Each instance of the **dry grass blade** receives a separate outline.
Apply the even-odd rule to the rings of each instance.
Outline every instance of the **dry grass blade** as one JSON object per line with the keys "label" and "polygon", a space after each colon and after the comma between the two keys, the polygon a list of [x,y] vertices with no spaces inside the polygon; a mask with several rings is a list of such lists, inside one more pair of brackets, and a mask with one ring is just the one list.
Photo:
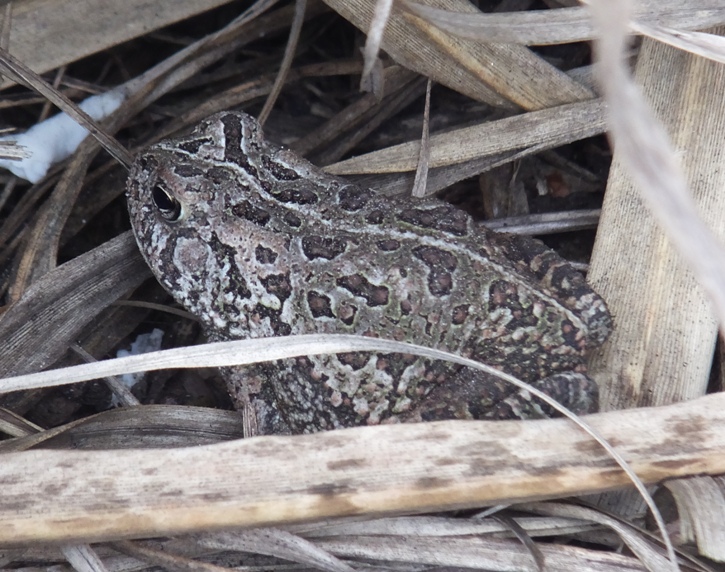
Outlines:
{"label": "dry grass blade", "polygon": [[476,14],[453,12],[411,2],[404,2],[405,6],[413,13],[439,27],[458,36],[486,42],[509,42],[527,45],[546,45],[588,40],[592,38],[593,28],[588,9],[584,7],[563,8],[552,10],[489,14],[481,13]]}
{"label": "dry grass blade", "polygon": [[361,85],[373,85],[370,76],[377,61],[383,36],[393,5],[393,0],[377,0],[375,6],[374,14],[371,20],[363,52],[364,60],[364,65],[361,80]]}
{"label": "dry grass blade", "polygon": [[693,271],[698,281],[705,289],[714,305],[720,325],[725,324],[725,251],[717,239],[700,218],[667,136],[633,83],[624,65],[624,33],[627,21],[622,21],[626,12],[620,2],[617,10],[609,6],[594,11],[603,32],[602,39],[595,44],[599,62],[600,81],[610,108],[611,137],[626,166],[637,184],[647,204],[659,221],[661,226]]}
{"label": "dry grass blade", "polygon": [[[139,254],[134,239],[129,232],[53,270],[27,290],[23,297],[6,311],[0,319],[0,339],[7,340],[0,348],[0,369],[5,372],[21,372],[36,371],[48,366],[63,355],[82,329],[104,308],[149,277],[150,271]],[[53,331],[53,336],[48,336],[49,331]]]}
{"label": "dry grass blade", "polygon": [[4,47],[38,73],[43,73],[122,43],[130,39],[227,3],[229,0],[177,0],[170,4],[158,3],[149,4],[146,0],[129,0],[123,3],[123,10],[111,9],[105,0],[37,0],[31,1],[17,0],[6,5],[12,5],[12,32],[9,45]]}
{"label": "dry grass blade", "polygon": [[725,38],[714,34],[695,32],[686,32],[661,26],[657,27],[634,22],[633,29],[640,33],[672,46],[686,51],[721,63],[725,63]]}
{"label": "dry grass blade", "polygon": [[[594,38],[594,29],[588,7],[578,7],[505,13],[485,13],[473,14],[448,11],[408,1],[404,4],[411,12],[460,37],[486,42],[508,42],[526,45],[548,45],[590,40]],[[680,29],[698,29],[725,23],[725,8],[707,8],[713,4],[706,1],[703,9],[697,10],[698,6],[676,7],[666,4],[662,6],[645,5],[634,15],[637,21],[632,24],[633,30],[649,35],[646,30],[654,26],[676,26]]]}
{"label": "dry grass blade", "polygon": [[507,527],[515,536],[529,551],[536,565],[537,570],[540,572],[544,572],[545,568],[545,559],[543,554],[538,546],[522,527],[512,518],[504,515],[494,515],[492,518]]}
{"label": "dry grass blade", "polygon": [[7,439],[0,443],[0,452],[4,453],[11,452],[15,452],[27,450],[37,446],[41,446],[48,441],[50,441],[59,435],[72,432],[75,427],[84,424],[85,420],[77,420],[63,426],[45,430],[39,427],[37,431],[14,439]]}
{"label": "dry grass blade", "polygon": [[[425,21],[409,14],[394,4],[382,41],[382,47],[397,62],[435,81],[481,101],[487,102],[497,107],[512,108],[511,102],[527,110],[544,108],[592,98],[593,93],[522,46],[495,44],[481,44],[451,36]],[[375,10],[376,0],[325,0],[329,5],[363,32],[367,32]],[[475,14],[475,8],[469,4],[448,0],[435,0],[434,4],[439,7],[466,10]]]}
{"label": "dry grass blade", "polygon": [[18,438],[35,433],[42,430],[42,428],[28,421],[19,415],[4,408],[0,408],[0,433],[4,433],[7,435]]}
{"label": "dry grass blade", "polygon": [[147,405],[142,407],[114,409],[46,430],[38,427],[33,433],[13,439],[6,439],[0,443],[0,452],[4,453],[28,450],[34,448],[98,450],[168,448],[211,444],[243,437],[241,416],[236,412],[189,406]]}
{"label": "dry grass blade", "polygon": [[505,373],[479,362],[447,352],[408,343],[356,335],[338,334],[308,334],[291,336],[250,339],[211,343],[129,356],[64,368],[0,379],[0,393],[45,387],[52,387],[96,379],[107,376],[171,368],[222,367],[248,364],[307,355],[361,351],[384,351],[415,354],[424,357],[443,360],[480,370],[510,382],[520,388],[525,389],[563,414],[568,414],[551,397]]}
{"label": "dry grass blade", "polygon": [[[725,251],[709,228],[701,221],[664,129],[656,120],[629,75],[624,64],[626,34],[630,5],[624,0],[615,4],[600,2],[592,3],[592,12],[601,31],[600,38],[595,44],[600,84],[610,107],[611,135],[616,149],[639,187],[646,202],[670,238],[692,269],[698,281],[705,289],[714,305],[721,327],[725,327]],[[666,543],[672,565],[676,567],[674,552],[660,514],[648,501],[651,510]]]}
{"label": "dry grass blade", "polygon": [[26,232],[22,246],[16,257],[16,268],[9,289],[9,299],[13,302],[18,300],[26,291],[32,283],[37,281],[56,266],[62,228],[80,191],[83,178],[97,150],[96,140],[86,137],[63,173],[51,196],[34,215]]}
{"label": "dry grass blade", "polygon": [[542,235],[572,230],[595,228],[601,212],[600,208],[586,210],[569,211],[561,212],[536,214],[485,221],[484,225],[493,230],[515,234]]}
{"label": "dry grass blade", "polygon": [[99,557],[89,545],[79,545],[75,546],[65,546],[61,547],[63,554],[68,561],[77,572],[107,572],[107,569]]}
{"label": "dry grass blade", "polygon": [[[627,163],[632,157],[616,148],[588,280],[606,300],[614,316],[627,316],[619,320],[611,338],[590,364],[590,373],[600,386],[600,401],[605,409],[660,405],[695,398],[707,392],[718,329],[718,324],[710,301],[654,214],[648,211]],[[681,51],[645,37],[641,44],[634,77],[648,103],[671,137],[691,187],[690,191],[706,224],[722,239],[725,235],[725,158],[721,150],[725,119],[721,104],[725,81],[722,65]],[[658,187],[656,200],[662,201]]]}
{"label": "dry grass blade", "polygon": [[[402,561],[407,563],[430,566],[470,568],[495,571],[526,570],[537,570],[531,555],[523,545],[515,541],[480,538],[451,538],[442,543],[437,539],[414,538],[360,537],[346,540],[324,540],[319,542],[319,546],[340,556],[351,558],[390,561]],[[604,572],[645,571],[636,559],[620,555],[567,546],[541,544],[540,549],[546,564],[545,570],[575,570],[579,572]]]}
{"label": "dry grass blade", "polygon": [[238,532],[228,532],[200,535],[194,539],[197,543],[205,547],[221,550],[232,550],[263,554],[299,563],[310,567],[328,572],[354,572],[353,568],[306,540],[287,531],[270,528]]}
{"label": "dry grass blade", "polygon": [[[582,124],[582,130],[566,130],[545,138],[545,142],[514,151],[507,151],[486,156],[453,165],[429,169],[426,192],[432,194],[467,178],[484,173],[498,167],[530,157],[536,154],[571,142],[584,137],[587,127]],[[401,194],[408,192],[413,182],[413,176],[408,172],[392,174],[372,174],[356,178],[360,184],[373,188],[377,188],[387,195]],[[524,230],[522,226],[512,232],[523,234],[544,234],[551,231],[553,227],[548,225],[549,215],[544,215],[540,221],[534,220],[535,226],[530,230]],[[602,118],[596,117],[590,125],[592,136],[604,132],[604,123]],[[491,220],[484,223],[494,229],[500,224],[497,220]],[[591,228],[596,219],[586,222],[582,221],[586,228]],[[584,218],[591,217],[591,213],[583,214]],[[563,217],[567,215],[558,214],[551,217]],[[364,170],[364,165],[356,165],[356,167]],[[542,231],[535,228],[540,224]],[[523,221],[515,221],[517,225]],[[577,227],[575,221],[572,226]],[[502,219],[505,225],[506,220]]]}
{"label": "dry grass blade", "polygon": [[174,572],[231,572],[234,568],[225,567],[212,564],[188,557],[178,555],[166,549],[156,549],[137,542],[121,541],[112,543],[112,547],[116,550],[145,562],[155,565]]}
{"label": "dry grass blade", "polygon": [[[544,144],[551,138],[559,138],[564,131],[573,140],[600,133],[605,129],[604,106],[601,100],[592,100],[519,115],[430,136],[430,169],[472,160],[478,158],[528,146]],[[327,172],[338,175],[362,173],[392,173],[416,170],[421,141],[412,141],[355,157],[326,167]]]}
{"label": "dry grass blade", "polygon": [[[2,24],[0,28],[0,47],[6,50],[8,49],[10,34],[12,19],[12,3],[8,2],[5,7],[5,11],[3,15]],[[0,86],[2,83],[2,78],[0,78]]]}
{"label": "dry grass blade", "polygon": [[725,528],[722,517],[725,512],[725,479],[718,477],[714,478],[704,476],[669,481],[663,484],[672,494],[676,504],[679,518],[679,530],[681,543],[686,544],[696,542],[699,553],[718,562],[725,562]]}
{"label": "dry grass blade", "polygon": [[628,547],[646,567],[649,571],[654,572],[667,569],[669,563],[658,548],[654,547],[649,539],[631,526],[594,509],[574,505],[550,502],[542,503],[516,505],[518,509],[539,514],[580,519],[598,523],[614,530]]}
{"label": "dry grass blade", "polygon": [[421,136],[419,157],[413,186],[411,192],[412,197],[424,197],[426,194],[426,189],[428,177],[430,150],[430,140],[429,125],[431,92],[432,82],[429,80],[426,87],[426,93],[425,106],[423,120],[423,131]]}
{"label": "dry grass blade", "polygon": [[[452,517],[424,516],[410,516],[406,517],[380,518],[369,520],[357,520],[353,518],[339,519],[328,522],[304,524],[285,527],[285,529],[308,538],[361,535],[368,536],[425,536],[443,538],[451,536],[482,535],[509,531],[509,527],[491,518],[480,518],[474,517],[465,519]],[[592,528],[592,525],[580,520],[571,518],[515,517],[514,521],[530,536],[557,536]]]}
{"label": "dry grass blade", "polygon": [[273,85],[262,109],[258,116],[258,122],[263,126],[270,113],[276,100],[280,93],[290,69],[298,43],[305,16],[306,7],[307,3],[306,0],[295,0],[295,11],[283,58],[280,64],[280,68]]}
{"label": "dry grass blade", "polygon": [[[121,405],[128,407],[141,405],[141,403],[133,394],[130,389],[123,382],[120,378],[114,376],[110,376],[103,379]],[[97,361],[91,354],[77,344],[73,344],[70,349],[77,354],[85,361],[89,363]]]}

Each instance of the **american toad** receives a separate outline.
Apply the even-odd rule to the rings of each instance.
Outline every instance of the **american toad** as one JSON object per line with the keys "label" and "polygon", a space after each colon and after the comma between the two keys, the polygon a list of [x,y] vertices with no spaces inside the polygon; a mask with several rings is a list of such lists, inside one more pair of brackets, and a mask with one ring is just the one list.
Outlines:
{"label": "american toad", "polygon": [[[463,211],[435,199],[391,198],[328,175],[290,151],[266,142],[256,121],[243,113],[223,112],[201,122],[191,134],[154,145],[137,157],[128,180],[129,211],[139,247],[159,281],[182,305],[199,317],[213,340],[313,333],[352,333],[401,340],[455,352],[499,368],[540,387],[580,413],[596,408],[596,386],[585,374],[585,352],[606,340],[612,326],[606,305],[573,267],[537,240],[495,233],[478,225]],[[263,422],[261,432],[275,431],[281,421],[297,433],[384,422],[455,418],[537,417],[551,413],[524,392],[469,369],[407,355],[351,353],[304,357],[226,371],[229,389],[239,408],[251,400]]]}

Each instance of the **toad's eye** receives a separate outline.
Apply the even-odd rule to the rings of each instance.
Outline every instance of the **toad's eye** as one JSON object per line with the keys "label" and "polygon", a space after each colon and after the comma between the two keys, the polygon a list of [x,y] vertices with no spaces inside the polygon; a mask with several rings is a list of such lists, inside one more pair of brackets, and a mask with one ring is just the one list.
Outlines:
{"label": "toad's eye", "polygon": [[161,215],[165,219],[170,222],[177,222],[181,216],[182,210],[181,203],[168,191],[161,184],[156,184],[152,190],[152,194],[153,200]]}

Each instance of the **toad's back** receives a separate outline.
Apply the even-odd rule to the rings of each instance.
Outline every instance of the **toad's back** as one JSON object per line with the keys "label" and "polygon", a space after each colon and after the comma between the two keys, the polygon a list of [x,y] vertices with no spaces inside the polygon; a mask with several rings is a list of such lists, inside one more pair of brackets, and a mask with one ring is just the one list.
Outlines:
{"label": "toad's back", "polygon": [[[602,343],[611,328],[605,303],[587,286],[579,272],[536,240],[493,233],[475,224],[467,214],[435,199],[422,201],[387,197],[327,175],[294,154],[265,142],[258,124],[246,114],[227,112],[206,119],[189,136],[157,144],[137,158],[128,182],[129,208],[139,246],[158,279],[180,303],[200,318],[216,340],[323,332],[351,333],[395,339],[451,351],[498,367],[530,382],[561,372],[583,372],[585,351]],[[267,395],[295,432],[409,418],[436,388],[448,382],[453,366],[402,355],[342,354],[304,358],[247,368],[229,384],[234,396],[242,378],[273,389]]]}

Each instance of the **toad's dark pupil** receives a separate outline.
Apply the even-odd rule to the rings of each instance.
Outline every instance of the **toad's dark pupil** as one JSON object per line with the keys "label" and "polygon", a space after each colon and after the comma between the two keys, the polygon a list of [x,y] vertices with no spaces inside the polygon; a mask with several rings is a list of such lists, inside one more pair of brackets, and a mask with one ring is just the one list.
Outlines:
{"label": "toad's dark pupil", "polygon": [[167,191],[158,184],[152,188],[152,196],[155,204],[163,218],[172,222],[178,220],[181,213],[181,204]]}

